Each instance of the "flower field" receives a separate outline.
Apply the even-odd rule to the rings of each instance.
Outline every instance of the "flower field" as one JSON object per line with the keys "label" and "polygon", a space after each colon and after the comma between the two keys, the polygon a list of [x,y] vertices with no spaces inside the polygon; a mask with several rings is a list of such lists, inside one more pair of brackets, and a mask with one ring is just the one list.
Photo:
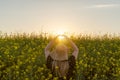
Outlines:
{"label": "flower field", "polygon": [[[52,76],[52,75],[48,69],[46,68],[45,61],[44,49],[49,42],[52,38],[51,36],[46,36],[46,34],[35,35],[33,34],[29,35],[25,34],[13,34],[9,35],[5,34],[4,35],[0,35],[0,80],[49,80]],[[79,53],[78,58],[76,62],[76,80],[120,80],[120,37],[115,37],[117,36],[110,37],[110,35],[106,35],[99,37],[101,36],[92,37],[88,35],[84,36],[80,35],[76,37],[72,36],[70,37],[75,43],[78,47],[79,49]],[[57,77],[55,77],[54,80],[57,80]]]}

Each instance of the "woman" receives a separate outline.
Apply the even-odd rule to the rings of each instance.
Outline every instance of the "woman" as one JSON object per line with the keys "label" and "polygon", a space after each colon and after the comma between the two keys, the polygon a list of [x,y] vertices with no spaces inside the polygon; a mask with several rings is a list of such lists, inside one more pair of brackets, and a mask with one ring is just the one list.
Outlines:
{"label": "woman", "polygon": [[70,44],[72,47],[74,51],[73,51],[71,56],[69,58],[68,55],[68,50],[67,46],[63,43],[62,42],[57,44],[54,49],[54,50],[51,51],[51,50],[55,44],[56,40],[59,36],[55,37],[47,46],[45,49],[45,56],[47,61],[47,65],[46,63],[48,69],[50,69],[54,77],[59,77],[59,80],[62,80],[64,76],[65,77],[66,77],[67,80],[69,80],[71,77],[73,80],[74,75],[75,75],[73,71],[75,70],[75,63],[78,55],[78,51],[79,51],[77,47],[67,36],[63,35],[62,35]]}

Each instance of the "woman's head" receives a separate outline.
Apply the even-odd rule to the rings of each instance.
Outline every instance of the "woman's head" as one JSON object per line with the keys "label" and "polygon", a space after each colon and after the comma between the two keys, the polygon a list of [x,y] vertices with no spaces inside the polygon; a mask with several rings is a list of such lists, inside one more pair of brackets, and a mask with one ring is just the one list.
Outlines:
{"label": "woman's head", "polygon": [[55,48],[55,52],[59,54],[63,54],[67,53],[67,47],[63,44],[58,44]]}
{"label": "woman's head", "polygon": [[51,55],[52,58],[56,60],[67,60],[68,58],[68,51],[67,47],[63,44],[60,44],[56,45],[56,46]]}

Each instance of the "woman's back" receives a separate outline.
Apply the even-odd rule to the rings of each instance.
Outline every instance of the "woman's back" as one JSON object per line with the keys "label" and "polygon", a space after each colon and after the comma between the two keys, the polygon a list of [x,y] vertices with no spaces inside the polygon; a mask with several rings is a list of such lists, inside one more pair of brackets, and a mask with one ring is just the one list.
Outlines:
{"label": "woman's back", "polygon": [[55,76],[60,78],[60,79],[61,80],[61,78],[65,77],[67,77],[67,80],[71,79],[69,78],[75,75],[74,74],[73,72],[75,69],[75,61],[77,58],[78,53],[78,49],[76,45],[68,38],[65,36],[64,36],[68,41],[72,47],[74,51],[73,51],[72,55],[68,58],[68,50],[67,46],[63,43],[60,43],[56,45],[53,51],[50,51],[50,50],[55,42],[55,41],[58,36],[54,39],[54,40],[49,43],[45,49],[45,55],[47,60],[47,64],[46,64],[48,69],[50,69],[53,75],[54,78]]}

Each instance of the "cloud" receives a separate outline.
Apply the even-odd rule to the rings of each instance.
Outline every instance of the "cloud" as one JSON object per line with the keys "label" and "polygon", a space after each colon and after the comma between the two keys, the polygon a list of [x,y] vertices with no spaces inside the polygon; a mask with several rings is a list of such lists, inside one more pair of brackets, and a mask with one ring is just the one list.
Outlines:
{"label": "cloud", "polygon": [[98,5],[93,5],[86,7],[89,8],[111,8],[120,7],[120,4],[96,4]]}

